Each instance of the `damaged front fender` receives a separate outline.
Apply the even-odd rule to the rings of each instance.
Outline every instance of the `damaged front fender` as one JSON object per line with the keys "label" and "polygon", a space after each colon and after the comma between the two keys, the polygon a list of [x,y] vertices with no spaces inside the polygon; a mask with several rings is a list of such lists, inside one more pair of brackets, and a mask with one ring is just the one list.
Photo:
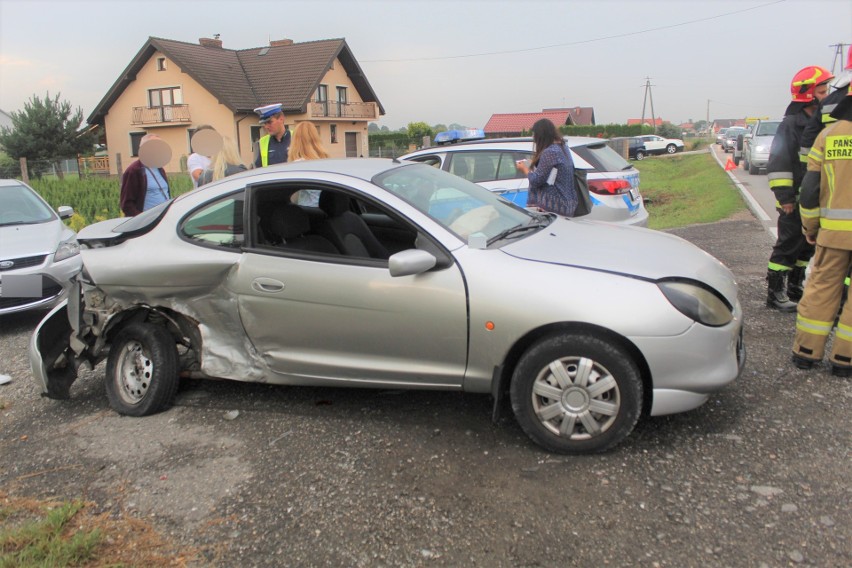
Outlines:
{"label": "damaged front fender", "polygon": [[77,371],[73,361],[73,354],[70,349],[70,342],[72,330],[68,315],[68,301],[65,300],[50,311],[44,319],[39,323],[30,340],[29,351],[29,357],[31,369],[44,396],[55,399],[70,399],[70,388],[77,376]]}

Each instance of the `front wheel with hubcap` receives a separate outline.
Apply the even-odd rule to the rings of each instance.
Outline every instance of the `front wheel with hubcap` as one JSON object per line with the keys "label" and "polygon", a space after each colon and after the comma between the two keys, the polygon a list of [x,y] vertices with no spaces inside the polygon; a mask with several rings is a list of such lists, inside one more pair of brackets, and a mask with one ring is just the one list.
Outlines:
{"label": "front wheel with hubcap", "polygon": [[106,366],[106,389],[111,407],[120,414],[135,416],[145,416],[167,409],[173,402],[178,387],[177,353],[175,340],[166,328],[148,323],[135,323],[129,325],[120,331],[112,342]]}
{"label": "front wheel with hubcap", "polygon": [[592,453],[605,451],[620,443],[630,434],[638,420],[642,409],[642,384],[639,371],[630,354],[620,346],[595,336],[575,334],[566,334],[544,338],[528,349],[519,362],[513,374],[510,390],[513,411],[519,424],[528,436],[547,450],[560,453]]}
{"label": "front wheel with hubcap", "polygon": [[640,150],[636,152],[636,160],[640,161],[644,159],[645,157],[645,152]]}
{"label": "front wheel with hubcap", "polygon": [[677,152],[677,146],[673,144],[670,144],[666,146],[666,152],[669,154],[673,154]]}

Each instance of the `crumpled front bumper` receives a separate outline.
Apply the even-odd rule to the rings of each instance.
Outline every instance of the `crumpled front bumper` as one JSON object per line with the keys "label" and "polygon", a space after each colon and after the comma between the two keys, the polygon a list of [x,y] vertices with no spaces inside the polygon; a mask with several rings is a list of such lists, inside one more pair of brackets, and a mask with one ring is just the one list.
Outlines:
{"label": "crumpled front bumper", "polygon": [[37,326],[30,339],[28,355],[32,372],[43,396],[56,399],[65,399],[70,398],[70,387],[76,378],[76,370],[68,357],[68,351],[72,329],[68,315],[68,300],[64,300],[50,311]]}

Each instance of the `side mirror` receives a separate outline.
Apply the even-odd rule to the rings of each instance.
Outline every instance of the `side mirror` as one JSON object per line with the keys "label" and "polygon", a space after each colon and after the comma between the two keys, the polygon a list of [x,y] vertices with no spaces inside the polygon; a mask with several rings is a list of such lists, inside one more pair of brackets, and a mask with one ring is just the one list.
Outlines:
{"label": "side mirror", "polygon": [[427,251],[416,249],[408,249],[392,255],[389,259],[389,270],[392,277],[406,276],[419,274],[428,271],[436,265],[437,261],[436,257]]}
{"label": "side mirror", "polygon": [[57,211],[61,219],[65,219],[69,218],[73,216],[74,212],[73,208],[69,206],[59,206]]}

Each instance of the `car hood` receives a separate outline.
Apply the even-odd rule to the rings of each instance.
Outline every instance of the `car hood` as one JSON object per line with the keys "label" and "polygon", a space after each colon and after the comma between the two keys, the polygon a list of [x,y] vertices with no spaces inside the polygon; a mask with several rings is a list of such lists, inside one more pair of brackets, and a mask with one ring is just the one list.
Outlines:
{"label": "car hood", "polygon": [[9,251],[3,255],[15,258],[55,253],[59,241],[73,237],[73,232],[62,223],[54,220],[46,223],[6,226],[0,227],[0,241],[3,245],[4,251]]}
{"label": "car hood", "polygon": [[532,261],[572,266],[652,280],[667,278],[687,278],[705,283],[719,292],[734,306],[737,300],[737,286],[731,271],[715,258],[696,246],[674,235],[649,229],[591,221],[565,219],[559,218],[547,228],[502,248],[506,254]]}

